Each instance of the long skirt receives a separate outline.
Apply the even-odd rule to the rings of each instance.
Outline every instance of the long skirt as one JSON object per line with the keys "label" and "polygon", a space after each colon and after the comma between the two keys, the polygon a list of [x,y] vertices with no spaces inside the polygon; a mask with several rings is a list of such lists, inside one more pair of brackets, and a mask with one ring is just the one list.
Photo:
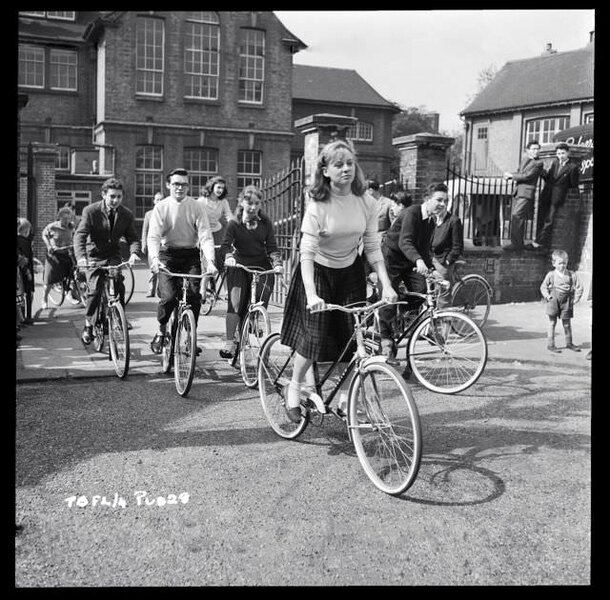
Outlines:
{"label": "long skirt", "polygon": [[[334,361],[341,355],[354,332],[352,315],[338,311],[324,311],[312,314],[307,307],[306,296],[301,273],[301,266],[298,265],[291,282],[286,302],[281,331],[281,339],[283,344],[292,348],[305,357],[319,362]],[[345,268],[335,269],[314,263],[314,279],[317,293],[325,302],[343,305],[366,301],[366,281],[363,261],[359,255],[353,264]]]}
{"label": "long skirt", "polygon": [[61,282],[65,277],[69,275],[73,267],[72,259],[69,254],[57,252],[53,254],[47,253],[45,262],[44,273],[44,283],[50,285]]}

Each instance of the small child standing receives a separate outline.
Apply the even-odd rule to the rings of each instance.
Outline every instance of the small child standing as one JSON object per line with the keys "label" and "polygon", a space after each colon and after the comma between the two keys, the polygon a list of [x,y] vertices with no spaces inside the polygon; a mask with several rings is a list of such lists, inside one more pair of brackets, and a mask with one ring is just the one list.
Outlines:
{"label": "small child standing", "polygon": [[554,340],[557,317],[561,318],[565,336],[565,348],[579,353],[581,349],[573,344],[571,322],[573,315],[573,305],[579,301],[583,294],[583,286],[576,274],[567,269],[568,259],[568,253],[562,250],[553,250],[552,255],[552,262],[554,269],[547,274],[540,287],[541,294],[546,301],[546,314],[550,317],[547,332],[548,350],[555,353],[561,352],[555,345]]}

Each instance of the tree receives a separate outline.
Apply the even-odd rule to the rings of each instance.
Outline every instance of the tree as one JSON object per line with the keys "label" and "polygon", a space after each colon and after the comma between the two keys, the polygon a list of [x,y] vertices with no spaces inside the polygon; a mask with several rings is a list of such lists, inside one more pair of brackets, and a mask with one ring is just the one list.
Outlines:
{"label": "tree", "polygon": [[478,94],[493,80],[499,71],[499,69],[493,64],[486,67],[479,72],[477,76],[477,87],[476,91],[468,96],[466,102],[466,106],[470,105]]}
{"label": "tree", "polygon": [[435,132],[435,125],[431,117],[431,113],[427,110],[425,106],[413,107],[404,108],[399,106],[402,111],[394,116],[392,126],[392,138],[425,132]]}

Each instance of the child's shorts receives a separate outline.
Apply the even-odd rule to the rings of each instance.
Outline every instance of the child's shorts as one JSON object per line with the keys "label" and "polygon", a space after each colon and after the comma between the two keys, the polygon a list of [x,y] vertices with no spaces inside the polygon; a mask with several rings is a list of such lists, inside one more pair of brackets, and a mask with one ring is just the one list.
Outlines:
{"label": "child's shorts", "polygon": [[546,304],[546,314],[550,317],[559,318],[563,320],[573,318],[573,304],[571,294],[567,293],[559,293],[554,290]]}

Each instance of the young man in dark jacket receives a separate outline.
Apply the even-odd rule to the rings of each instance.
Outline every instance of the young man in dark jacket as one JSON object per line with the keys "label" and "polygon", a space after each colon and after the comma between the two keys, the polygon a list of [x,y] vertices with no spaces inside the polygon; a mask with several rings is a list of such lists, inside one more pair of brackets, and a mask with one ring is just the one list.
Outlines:
{"label": "young man in dark jacket", "polygon": [[[393,288],[398,291],[401,280],[409,291],[422,293],[426,291],[425,274],[433,268],[432,241],[436,225],[436,217],[448,201],[448,191],[446,186],[441,183],[428,186],[423,204],[412,205],[402,210],[389,229],[382,244],[382,251],[388,274]],[[380,309],[380,327],[382,350],[384,355],[391,357],[395,356],[395,351],[390,324],[394,308]]]}
{"label": "young man in dark jacket", "polygon": [[[78,266],[89,267],[116,265],[122,262],[120,243],[122,236],[128,241],[130,253],[129,261],[132,265],[139,260],[140,242],[136,231],[133,212],[122,205],[123,197],[123,184],[119,179],[111,178],[103,183],[101,190],[102,200],[85,207],[73,238],[73,246]],[[89,290],[85,318],[85,324],[81,337],[82,342],[87,345],[93,341],[93,319],[101,297],[106,270],[93,268],[86,271]],[[119,298],[124,302],[124,284],[119,276],[118,287]]]}

